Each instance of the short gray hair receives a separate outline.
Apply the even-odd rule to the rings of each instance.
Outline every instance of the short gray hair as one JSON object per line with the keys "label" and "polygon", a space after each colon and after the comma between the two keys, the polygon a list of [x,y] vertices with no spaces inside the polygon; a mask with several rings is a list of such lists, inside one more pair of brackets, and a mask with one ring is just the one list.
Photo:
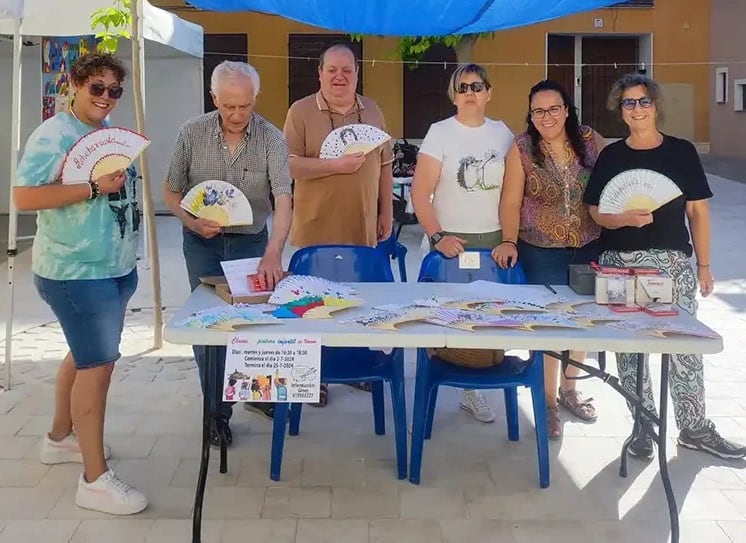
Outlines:
{"label": "short gray hair", "polygon": [[607,109],[621,115],[621,103],[624,92],[629,89],[640,86],[644,88],[647,96],[651,98],[656,107],[657,119],[661,122],[664,118],[664,112],[663,95],[659,84],[645,75],[636,73],[622,75],[613,85],[607,100]]}
{"label": "short gray hair", "polygon": [[461,65],[452,73],[447,90],[448,96],[452,102],[454,101],[457,93],[461,78],[465,75],[471,73],[477,75],[478,78],[486,84],[487,89],[491,88],[491,85],[488,74],[485,68],[477,64],[470,63]]}
{"label": "short gray hair", "polygon": [[358,71],[358,61],[357,56],[355,52],[352,47],[346,44],[342,43],[338,43],[331,46],[324,50],[321,54],[319,58],[319,68],[323,69],[325,61],[325,57],[327,53],[338,52],[346,52],[350,53],[353,59],[353,63],[355,67],[355,71]]}
{"label": "short gray hair", "polygon": [[217,96],[217,90],[219,85],[223,80],[238,77],[245,77],[249,79],[252,85],[254,98],[258,95],[260,88],[260,77],[256,69],[247,63],[238,61],[223,61],[214,68],[211,77],[211,90],[213,94]]}

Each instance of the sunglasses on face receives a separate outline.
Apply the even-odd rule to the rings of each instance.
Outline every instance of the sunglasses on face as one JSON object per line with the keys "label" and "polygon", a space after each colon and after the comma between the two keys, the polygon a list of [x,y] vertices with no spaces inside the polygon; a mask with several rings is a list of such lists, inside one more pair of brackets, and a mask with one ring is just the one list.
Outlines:
{"label": "sunglasses on face", "polygon": [[464,94],[470,90],[475,93],[478,93],[488,88],[488,86],[485,82],[479,81],[469,83],[460,83],[456,91],[460,94]]}
{"label": "sunglasses on face", "polygon": [[88,86],[88,90],[91,95],[95,97],[99,97],[103,96],[104,92],[107,92],[109,98],[117,100],[122,96],[124,89],[121,85],[111,85],[107,87],[102,83],[93,83]]}
{"label": "sunglasses on face", "polygon": [[530,113],[532,117],[540,120],[544,118],[548,114],[553,117],[558,117],[563,110],[564,105],[553,105],[546,109],[540,108],[531,109]]}
{"label": "sunglasses on face", "polygon": [[637,99],[631,98],[625,98],[621,100],[621,105],[623,109],[629,110],[633,110],[638,103],[641,108],[649,108],[653,106],[654,102],[651,98],[647,96],[642,97]]}

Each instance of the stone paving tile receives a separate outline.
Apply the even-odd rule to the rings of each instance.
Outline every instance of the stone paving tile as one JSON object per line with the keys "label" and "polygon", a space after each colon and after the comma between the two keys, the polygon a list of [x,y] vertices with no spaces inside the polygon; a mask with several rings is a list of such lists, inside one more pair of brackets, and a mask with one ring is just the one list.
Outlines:
{"label": "stone paving tile", "polygon": [[[203,533],[205,543],[233,542],[247,538],[285,543],[313,543],[329,541],[483,543],[606,541],[613,543],[664,543],[669,537],[668,517],[656,463],[630,461],[627,479],[618,476],[620,446],[633,424],[624,401],[600,381],[590,380],[579,384],[585,394],[595,397],[600,421],[590,426],[563,414],[564,438],[550,445],[552,486],[544,490],[538,488],[535,441],[529,393],[520,391],[521,441],[507,441],[502,393],[490,392],[486,397],[501,417],[492,425],[479,424],[458,408],[458,390],[444,388],[439,397],[433,438],[426,444],[420,486],[396,479],[392,423],[387,409],[387,436],[373,435],[369,395],[342,386],[332,387],[329,406],[325,410],[304,409],[301,435],[286,440],[281,482],[267,478],[272,424],[237,408],[233,418],[234,438],[226,474],[217,473],[217,454],[212,450]],[[14,337],[14,389],[0,393],[0,543],[24,540],[72,543],[107,541],[182,543],[191,539],[191,518],[200,450],[202,397],[190,347],[166,344],[161,351],[152,352],[152,310],[128,311],[122,346],[123,355],[114,374],[107,412],[106,440],[114,447],[110,465],[148,495],[150,508],[133,518],[119,519],[76,508],[73,497],[81,465],[42,466],[38,461],[39,441],[51,422],[56,367],[65,352],[64,338],[57,323],[25,321],[24,330]],[[706,358],[707,410],[724,436],[746,442],[746,368],[740,363],[746,350],[746,255],[730,249],[739,245],[744,222],[739,213],[746,201],[746,187],[713,177],[713,262],[718,280],[714,296],[701,301],[700,318],[723,334],[726,351]],[[676,447],[676,423],[670,410],[667,457],[681,518],[681,542],[746,542],[746,463],[723,461]],[[181,300],[187,291],[176,229],[168,222],[162,251],[175,257],[163,259],[164,272],[178,279],[164,283],[164,299]],[[407,227],[403,240],[409,245],[408,272],[416,277],[419,233]],[[406,352],[407,389],[410,417],[415,356]],[[132,306],[150,302],[146,284]],[[18,313],[39,316],[45,313],[19,305]],[[609,357],[609,368],[615,372],[613,357]]]}

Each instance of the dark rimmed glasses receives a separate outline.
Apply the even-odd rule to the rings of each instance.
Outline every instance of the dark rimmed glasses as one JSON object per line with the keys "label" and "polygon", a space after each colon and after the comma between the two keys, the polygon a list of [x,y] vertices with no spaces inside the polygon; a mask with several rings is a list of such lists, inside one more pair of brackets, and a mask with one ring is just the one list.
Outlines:
{"label": "dark rimmed glasses", "polygon": [[553,105],[546,109],[542,108],[535,108],[530,111],[531,116],[536,119],[541,120],[548,114],[552,117],[556,117],[559,116],[566,106],[564,105]]}

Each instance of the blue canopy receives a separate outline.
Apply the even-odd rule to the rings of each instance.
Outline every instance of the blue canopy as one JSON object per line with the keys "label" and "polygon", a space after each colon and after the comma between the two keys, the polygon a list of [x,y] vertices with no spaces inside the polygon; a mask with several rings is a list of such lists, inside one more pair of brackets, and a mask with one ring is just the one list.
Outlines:
{"label": "blue canopy", "polygon": [[339,32],[389,36],[440,36],[484,32],[528,25],[576,13],[620,3],[620,0],[188,0],[189,4],[200,9],[216,11],[253,11],[276,15],[307,24]]}

